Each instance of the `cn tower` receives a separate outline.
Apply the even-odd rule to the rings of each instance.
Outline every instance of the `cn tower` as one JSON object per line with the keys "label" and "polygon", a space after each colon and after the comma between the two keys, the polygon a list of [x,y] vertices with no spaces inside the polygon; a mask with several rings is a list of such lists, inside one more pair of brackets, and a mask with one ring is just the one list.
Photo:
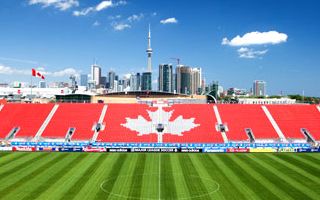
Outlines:
{"label": "cn tower", "polygon": [[147,62],[147,72],[152,72],[152,60],[151,60],[153,49],[152,51],[151,44],[151,36],[150,23],[149,25],[148,40],[148,46],[147,51],[146,49],[148,59]]}

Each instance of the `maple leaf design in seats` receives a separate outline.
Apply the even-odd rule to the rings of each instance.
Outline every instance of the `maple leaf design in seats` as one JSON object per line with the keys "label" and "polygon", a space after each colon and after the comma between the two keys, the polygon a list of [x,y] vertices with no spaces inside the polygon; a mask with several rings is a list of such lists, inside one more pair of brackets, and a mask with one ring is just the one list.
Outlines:
{"label": "maple leaf design in seats", "polygon": [[146,120],[143,116],[139,115],[136,119],[128,118],[126,118],[126,122],[125,124],[121,124],[122,126],[134,131],[138,132],[138,136],[146,135],[154,133],[159,134],[157,130],[157,126],[161,123],[164,127],[162,134],[170,134],[174,135],[183,136],[182,133],[188,131],[189,131],[194,128],[200,126],[199,124],[195,124],[194,122],[195,118],[184,119],[182,115],[179,115],[175,120],[171,121],[170,120],[171,117],[174,111],[174,110],[167,112],[162,109],[162,107],[160,107],[154,112],[147,110],[148,113],[151,120],[151,121]]}

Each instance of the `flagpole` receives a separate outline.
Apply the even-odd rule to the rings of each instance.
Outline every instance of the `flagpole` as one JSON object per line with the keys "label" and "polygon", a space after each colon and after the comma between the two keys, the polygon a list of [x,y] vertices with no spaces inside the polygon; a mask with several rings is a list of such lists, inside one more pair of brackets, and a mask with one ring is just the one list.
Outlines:
{"label": "flagpole", "polygon": [[30,88],[31,86],[31,90],[30,99],[32,103],[32,94],[33,80],[33,75],[31,75],[31,84]]}

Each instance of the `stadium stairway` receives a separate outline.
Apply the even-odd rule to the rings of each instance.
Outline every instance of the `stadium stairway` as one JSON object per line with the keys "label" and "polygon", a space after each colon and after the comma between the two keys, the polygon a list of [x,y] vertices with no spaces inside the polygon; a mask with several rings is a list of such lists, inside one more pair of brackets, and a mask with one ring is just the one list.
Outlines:
{"label": "stadium stairway", "polygon": [[222,121],[218,108],[215,104],[213,107],[213,108],[215,116],[217,120],[217,128],[216,128],[219,132],[220,130],[221,135],[225,144],[226,143],[228,142],[228,137],[227,139],[226,131],[229,129],[225,128],[222,130],[221,131],[221,126],[225,126]]}
{"label": "stadium stairway", "polygon": [[91,142],[95,142],[97,140],[98,136],[98,134],[101,132],[99,131],[103,131],[105,127],[105,123],[103,121],[105,117],[107,110],[108,106],[106,105],[104,105],[99,118],[97,125],[96,125],[94,130],[94,134],[91,140]]}
{"label": "stadium stairway", "polygon": [[172,134],[165,134],[163,138],[163,142],[168,143],[223,143],[227,138],[223,138],[221,133],[217,130],[215,126],[217,123],[217,118],[214,111],[212,104],[175,104],[170,107],[164,109],[168,111],[172,110],[173,112],[170,121],[173,122],[181,116],[184,120],[194,119],[194,123],[197,124],[197,127],[191,129],[191,130],[183,132],[183,136],[180,136]]}
{"label": "stadium stairway", "polygon": [[222,123],[227,127],[226,132],[229,141],[249,141],[249,138],[245,130],[251,129],[251,133],[255,140],[260,141],[270,141],[270,142],[279,140],[279,136],[272,125],[261,106],[262,105],[254,105],[232,104],[220,104],[216,106],[218,107],[221,118]]}
{"label": "stadium stairway", "polygon": [[37,132],[34,138],[34,141],[39,141],[40,138],[43,132],[49,123],[55,113],[59,106],[59,104],[56,104],[52,109],[46,119]]}
{"label": "stadium stairway", "polygon": [[287,140],[282,131],[279,127],[278,125],[272,116],[267,107],[263,105],[262,108],[269,120],[273,127],[277,133],[279,137],[281,142],[287,142]]}
{"label": "stadium stairway", "polygon": [[147,121],[151,121],[149,114],[148,116],[148,111],[153,111],[157,110],[145,104],[108,104],[108,110],[103,121],[106,123],[106,128],[98,133],[97,141],[104,142],[124,142],[133,143],[137,142],[150,143],[157,143],[157,137],[155,133],[146,134],[138,137],[139,132],[128,129],[123,125],[127,123],[127,119],[137,119],[138,117],[143,118]]}
{"label": "stadium stairway", "polygon": [[0,113],[0,138],[6,138],[11,133],[10,139],[21,140],[31,140],[39,129],[43,123],[45,119],[52,109],[54,104],[5,104],[2,109]]}
{"label": "stadium stairway", "polygon": [[310,105],[268,105],[267,107],[270,112],[281,129],[286,137],[290,140],[297,140],[304,141],[306,140],[305,136],[302,131],[304,128],[316,141],[320,141],[320,114],[318,106]]}
{"label": "stadium stairway", "polygon": [[48,124],[44,130],[41,137],[45,139],[51,138],[50,139],[56,138],[57,139],[64,140],[68,137],[74,141],[89,141],[93,138],[95,124],[96,124],[103,108],[103,104],[79,104],[61,103]]}

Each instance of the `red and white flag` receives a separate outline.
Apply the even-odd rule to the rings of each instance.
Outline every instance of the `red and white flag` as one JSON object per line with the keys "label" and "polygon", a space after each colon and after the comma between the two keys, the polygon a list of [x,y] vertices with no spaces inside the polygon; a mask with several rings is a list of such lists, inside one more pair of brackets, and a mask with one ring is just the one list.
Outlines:
{"label": "red and white flag", "polygon": [[33,68],[32,69],[32,76],[38,77],[44,80],[45,78],[43,74],[42,74],[38,71]]}

